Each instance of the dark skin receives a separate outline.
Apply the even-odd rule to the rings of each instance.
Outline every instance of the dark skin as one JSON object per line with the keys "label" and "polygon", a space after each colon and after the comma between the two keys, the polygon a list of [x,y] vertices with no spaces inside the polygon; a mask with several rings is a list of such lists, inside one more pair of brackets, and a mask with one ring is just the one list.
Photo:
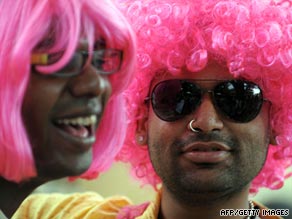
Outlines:
{"label": "dark skin", "polygon": [[[78,176],[87,170],[90,165],[92,158],[92,147],[95,141],[95,134],[103,112],[106,103],[111,93],[111,86],[108,77],[98,74],[97,70],[91,65],[87,65],[79,75],[70,77],[60,77],[48,76],[35,72],[31,72],[29,82],[22,106],[22,113],[23,119],[32,147],[38,176],[18,184],[0,178],[1,197],[0,202],[1,209],[6,216],[10,218],[23,200],[28,195],[38,186],[50,180],[56,179],[68,176]],[[85,128],[70,126],[56,124],[65,119],[71,119],[82,118],[83,121],[93,118],[97,119]],[[78,50],[88,50],[87,42],[81,41]]]}
{"label": "dark skin", "polygon": [[[181,119],[173,122],[168,122],[160,120],[155,114],[150,105],[148,117],[138,123],[137,136],[142,135],[146,137],[144,142],[139,142],[141,145],[148,144],[149,148],[150,157],[155,170],[162,180],[163,186],[160,210],[159,215],[159,219],[174,219],[178,218],[191,219],[201,218],[216,219],[221,218],[219,214],[220,209],[248,209],[248,196],[250,183],[260,171],[264,164],[270,140],[269,115],[269,103],[264,103],[260,113],[254,120],[246,123],[237,123],[228,119],[217,110],[213,104],[210,94],[205,93],[203,97],[200,105],[195,111]],[[180,78],[197,79],[210,79],[215,81],[201,82],[197,82],[200,87],[206,89],[211,89],[219,82],[215,80],[226,80],[234,78],[229,74],[227,69],[215,63],[211,63],[203,70],[199,72],[191,74],[181,74]],[[201,162],[193,158],[192,152],[188,153],[182,152],[182,148],[192,145],[198,145],[201,147],[207,147],[215,144],[224,147],[228,147],[230,150],[223,153],[218,161],[206,162]],[[196,119],[192,126],[199,129],[200,133],[194,133],[188,128],[188,124],[192,119]],[[175,78],[174,76],[169,76],[169,78],[157,79],[152,82],[151,89],[160,81]],[[244,217],[225,217],[232,219]],[[203,156],[210,156],[201,152]]]}

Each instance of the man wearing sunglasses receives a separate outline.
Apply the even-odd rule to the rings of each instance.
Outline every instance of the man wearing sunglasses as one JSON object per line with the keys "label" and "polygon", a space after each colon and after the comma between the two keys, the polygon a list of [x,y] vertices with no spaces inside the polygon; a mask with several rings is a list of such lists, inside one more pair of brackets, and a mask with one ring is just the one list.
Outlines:
{"label": "man wearing sunglasses", "polygon": [[[134,57],[135,53],[134,35],[128,23],[110,0],[49,0],[45,1],[31,0],[0,0],[0,29],[0,142],[0,217],[4,217],[3,213],[10,218],[24,198],[28,195],[38,186],[48,181],[69,176],[90,179],[96,178],[100,172],[105,170],[110,166],[121,147],[125,132],[121,125],[125,120],[122,92],[131,80],[135,61]],[[104,208],[100,212],[97,204],[103,200],[99,195],[89,193],[69,197],[60,195],[28,199],[13,217],[21,219],[38,217],[43,219],[55,216],[63,219],[68,218],[87,218],[105,213]],[[85,217],[86,209],[70,212],[63,210],[65,203],[73,210],[81,204],[74,201],[79,196],[85,203],[94,201],[96,207],[93,215],[89,214]],[[112,201],[108,206],[114,206],[116,200]],[[103,207],[108,205],[104,203]]]}
{"label": "man wearing sunglasses", "polygon": [[166,0],[158,1],[141,0],[124,2],[122,8],[135,29],[138,39],[138,66],[135,78],[125,95],[128,99],[129,122],[126,142],[118,159],[131,164],[133,174],[145,184],[149,184],[159,191],[155,202],[123,208],[117,218],[188,219],[215,219],[225,215],[229,218],[278,218],[287,215],[288,211],[265,215],[262,205],[251,200],[248,194],[255,194],[261,186],[276,190],[282,187],[285,179],[291,176],[292,156],[292,62],[291,1],[270,1],[238,0],[232,1]]}

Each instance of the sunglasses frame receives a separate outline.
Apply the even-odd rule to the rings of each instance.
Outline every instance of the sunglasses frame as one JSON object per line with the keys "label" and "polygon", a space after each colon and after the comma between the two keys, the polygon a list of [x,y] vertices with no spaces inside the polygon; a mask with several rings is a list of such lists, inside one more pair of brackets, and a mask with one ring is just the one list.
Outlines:
{"label": "sunglasses frame", "polygon": [[[93,66],[97,69],[99,74],[109,75],[118,71],[121,67],[123,60],[123,51],[121,50],[110,48],[106,48],[108,49],[98,49],[94,50],[91,52],[81,50],[79,51],[75,51],[74,54],[76,53],[81,54],[82,58],[82,63],[81,68],[77,71],[73,73],[64,74],[60,72],[56,72],[48,75],[48,76],[65,77],[70,77],[75,76],[80,74],[86,65],[87,64],[88,56],[92,56],[93,57],[97,54],[105,54],[106,52],[110,52],[117,53],[119,58],[119,64],[115,70],[108,72],[104,71],[101,69],[96,68],[95,64]],[[52,64],[54,63],[49,63],[49,60],[50,54],[46,53],[33,53],[31,56],[31,64],[34,69],[38,72],[34,67],[38,65],[43,66]],[[72,55],[72,57],[68,62],[61,70],[66,67],[66,65],[70,62],[73,57]],[[91,60],[91,64],[96,60]],[[100,55],[101,59],[102,55]]]}

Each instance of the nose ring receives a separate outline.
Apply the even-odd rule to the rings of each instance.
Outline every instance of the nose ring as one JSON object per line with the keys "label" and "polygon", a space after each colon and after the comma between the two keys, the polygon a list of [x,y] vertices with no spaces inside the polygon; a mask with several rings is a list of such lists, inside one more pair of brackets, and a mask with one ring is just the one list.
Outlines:
{"label": "nose ring", "polygon": [[193,119],[189,122],[188,126],[189,128],[192,132],[196,133],[201,132],[197,129],[199,128],[193,128],[193,122],[195,122],[195,119]]}

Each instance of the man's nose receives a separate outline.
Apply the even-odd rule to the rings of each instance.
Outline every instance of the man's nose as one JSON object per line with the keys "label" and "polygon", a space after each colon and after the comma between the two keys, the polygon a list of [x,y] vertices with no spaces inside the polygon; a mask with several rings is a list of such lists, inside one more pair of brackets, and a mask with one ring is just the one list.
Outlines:
{"label": "man's nose", "polygon": [[85,67],[81,73],[77,76],[72,78],[69,83],[69,88],[72,95],[76,97],[83,96],[87,96],[92,97],[97,96],[104,95],[107,97],[110,95],[111,91],[111,85],[109,81],[108,77],[102,75],[98,73],[98,72],[92,65],[88,65],[90,66]]}
{"label": "man's nose", "polygon": [[210,94],[206,93],[205,93],[202,98],[201,104],[198,107],[192,115],[193,117],[194,123],[193,121],[192,126],[196,131],[208,133],[208,132],[219,131],[223,128],[223,123],[220,117],[217,112],[216,108],[213,104]]}

